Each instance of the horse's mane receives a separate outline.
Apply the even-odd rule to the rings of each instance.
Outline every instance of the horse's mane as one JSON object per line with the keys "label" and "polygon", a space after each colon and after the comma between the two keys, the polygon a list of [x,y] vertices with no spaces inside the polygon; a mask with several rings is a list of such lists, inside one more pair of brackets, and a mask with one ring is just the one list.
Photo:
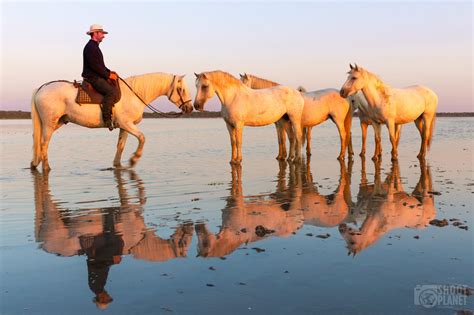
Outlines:
{"label": "horse's mane", "polygon": [[372,73],[365,69],[361,68],[359,68],[359,72],[361,70],[365,72],[368,75],[373,78],[375,85],[376,88],[380,93],[386,102],[388,102],[391,95],[391,87],[383,82],[378,76]]}
{"label": "horse's mane", "polygon": [[153,97],[153,93],[157,87],[162,86],[164,77],[170,77],[173,75],[169,74],[160,72],[154,72],[156,73],[151,73],[139,75],[131,76],[124,79],[136,93],[140,95],[145,101],[149,102],[151,101],[150,97]]}
{"label": "horse's mane", "polygon": [[158,72],[154,73],[152,73],[137,75],[131,76],[124,79],[131,87],[138,90],[142,90],[147,88],[147,85],[154,85],[155,81],[160,79],[161,77],[165,76],[169,76],[169,74]]}
{"label": "horse's mane", "polygon": [[204,72],[205,75],[215,83],[221,84],[225,83],[226,84],[238,85],[240,86],[244,84],[239,80],[230,74],[226,72],[219,70],[215,70],[217,71]]}
{"label": "horse's mane", "polygon": [[252,86],[255,89],[266,88],[280,85],[281,84],[262,78],[261,78],[251,74],[246,74],[247,76],[251,78],[253,83]]}

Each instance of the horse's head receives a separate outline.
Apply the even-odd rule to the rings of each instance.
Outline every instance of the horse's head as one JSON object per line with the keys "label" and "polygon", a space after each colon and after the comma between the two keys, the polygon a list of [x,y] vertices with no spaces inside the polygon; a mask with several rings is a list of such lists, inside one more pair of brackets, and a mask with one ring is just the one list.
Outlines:
{"label": "horse's head", "polygon": [[168,96],[168,99],[184,112],[189,113],[193,111],[192,102],[191,98],[189,94],[188,87],[183,79],[184,75],[180,76],[174,76],[172,84],[171,84]]}
{"label": "horse's head", "polygon": [[242,74],[239,74],[240,78],[240,81],[245,85],[248,87],[252,87],[252,80],[250,76],[248,76],[245,72],[242,76]]}
{"label": "horse's head", "polygon": [[354,256],[361,251],[367,247],[365,240],[365,235],[362,235],[361,231],[357,229],[352,227],[345,223],[341,223],[338,228],[341,235],[347,243],[348,255],[352,255]]}
{"label": "horse's head", "polygon": [[344,98],[345,98],[359,91],[363,88],[365,87],[366,82],[366,78],[362,69],[357,66],[358,65],[352,66],[350,63],[350,70],[348,73],[348,77],[346,81],[342,87],[340,91],[340,96]]}
{"label": "horse's head", "polygon": [[196,110],[203,111],[204,109],[204,105],[208,100],[214,96],[215,90],[212,83],[209,79],[205,72],[198,74],[195,73],[196,79],[196,85],[197,91],[196,96],[194,102],[194,107]]}

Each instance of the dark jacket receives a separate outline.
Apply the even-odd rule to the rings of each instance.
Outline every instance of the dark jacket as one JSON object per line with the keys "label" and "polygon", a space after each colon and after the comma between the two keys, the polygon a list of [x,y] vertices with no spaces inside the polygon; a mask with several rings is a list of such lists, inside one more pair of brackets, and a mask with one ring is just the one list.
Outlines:
{"label": "dark jacket", "polygon": [[82,77],[88,79],[96,78],[97,77],[101,77],[107,80],[111,71],[105,66],[103,56],[101,51],[99,47],[99,43],[91,39],[84,48],[83,53],[83,68]]}

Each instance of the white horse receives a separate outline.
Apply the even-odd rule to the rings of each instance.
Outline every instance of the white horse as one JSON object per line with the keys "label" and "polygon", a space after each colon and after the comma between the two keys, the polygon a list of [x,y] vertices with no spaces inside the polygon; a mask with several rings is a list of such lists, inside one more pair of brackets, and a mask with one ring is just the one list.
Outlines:
{"label": "white horse", "polygon": [[342,87],[340,93],[342,97],[347,97],[361,90],[368,104],[368,114],[374,124],[386,124],[390,135],[390,140],[392,144],[392,160],[397,160],[398,156],[398,144],[400,129],[400,125],[414,121],[420,133],[422,139],[420,151],[418,155],[418,159],[425,159],[427,149],[430,147],[435,122],[438,99],[437,95],[429,88],[421,86],[412,86],[402,89],[393,88],[382,82],[378,77],[366,70],[360,67],[351,65],[348,78]]}
{"label": "white horse", "polygon": [[[113,122],[120,130],[116,153],[113,165],[117,168],[121,165],[120,161],[128,133],[136,137],[139,142],[137,149],[129,161],[132,167],[141,157],[145,139],[144,135],[136,126],[142,119],[145,106],[160,96],[167,95],[168,99],[182,110],[187,113],[193,110],[187,86],[182,76],[163,73],[154,73],[130,77],[123,80],[128,84],[120,81],[121,99],[113,107]],[[66,123],[71,122],[89,128],[104,128],[100,106],[96,104],[87,104],[81,105],[75,102],[78,89],[70,82],[55,81],[45,84],[33,92],[31,107],[33,127],[33,157],[30,168],[35,169],[42,161],[43,171],[50,171],[48,160],[48,146],[53,132]]]}
{"label": "white horse", "polygon": [[[336,124],[340,137],[340,153],[337,159],[343,160],[347,144],[351,132],[352,114],[351,108],[348,101],[339,96],[337,89],[326,89],[310,92],[306,92],[304,89],[300,88],[304,101],[304,107],[302,117],[302,123],[303,133],[306,137],[306,152],[309,157],[311,154],[311,128],[320,124],[330,118]],[[271,88],[280,84],[245,73],[244,75],[240,75],[241,81],[246,85],[254,89]],[[284,159],[286,155],[286,129],[285,127],[286,121],[284,118],[275,123],[278,138],[279,148],[279,154],[276,159]],[[290,136],[290,149],[292,144],[291,133]],[[352,155],[351,151],[348,155]]]}
{"label": "white horse", "polygon": [[287,160],[297,162],[301,162],[301,141],[302,135],[301,122],[304,104],[304,100],[299,92],[293,88],[282,86],[258,90],[253,90],[231,75],[222,71],[215,71],[196,74],[196,80],[197,94],[194,102],[194,106],[196,110],[202,111],[205,103],[216,94],[222,104],[221,114],[226,123],[230,136],[232,148],[232,157],[231,164],[240,164],[242,159],[241,147],[242,143],[242,130],[244,126],[263,126],[271,124],[281,119],[284,115],[288,115],[291,126],[296,135],[296,149],[293,147]]}
{"label": "white horse", "polygon": [[[381,128],[380,124],[374,124],[369,115],[368,110],[369,106],[362,92],[358,90],[358,92],[346,98],[348,99],[351,105],[352,116],[356,109],[357,110],[361,128],[362,139],[362,143],[360,155],[361,157],[365,157],[366,147],[367,130],[369,125],[373,126],[374,131],[375,147],[375,151],[374,155],[372,159],[377,160],[381,158],[382,149],[381,142]],[[352,134],[348,139],[348,151],[353,153],[352,138]]]}

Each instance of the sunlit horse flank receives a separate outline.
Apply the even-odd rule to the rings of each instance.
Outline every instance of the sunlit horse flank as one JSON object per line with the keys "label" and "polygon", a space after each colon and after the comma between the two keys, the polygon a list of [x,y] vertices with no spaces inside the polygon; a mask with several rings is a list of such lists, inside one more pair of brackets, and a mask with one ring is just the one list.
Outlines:
{"label": "sunlit horse flank", "polygon": [[[426,155],[427,150],[430,146],[433,133],[438,101],[438,97],[431,89],[421,86],[412,86],[401,89],[393,88],[383,82],[375,75],[360,67],[350,65],[350,71],[347,79],[340,91],[341,97],[348,97],[361,90],[368,104],[367,112],[374,124],[386,124],[390,135],[390,140],[392,144],[392,160],[398,160],[398,144],[400,129],[401,125],[413,121],[420,132],[421,140],[421,144],[420,151],[418,155],[418,159],[424,159]],[[376,152],[373,159],[377,159],[378,153]]]}
{"label": "sunlit horse flank", "polygon": [[[30,168],[35,169],[42,161],[43,171],[49,171],[48,152],[48,146],[53,132],[67,122],[71,122],[89,128],[105,128],[102,118],[100,106],[96,104],[88,104],[80,105],[75,102],[77,90],[70,82],[53,82],[44,85],[33,92],[31,104],[33,128],[33,157]],[[120,168],[122,153],[129,133],[136,137],[139,143],[137,149],[129,160],[132,167],[141,156],[145,140],[144,134],[135,126],[142,120],[145,104],[122,82],[120,82],[121,98],[115,105],[113,111],[113,123],[120,128],[118,143],[113,165]],[[162,95],[167,95],[169,100],[185,112],[192,112],[192,105],[188,90],[183,77],[164,73],[152,73],[125,78],[125,82],[148,104]]]}
{"label": "sunlit horse flank", "polygon": [[232,148],[232,157],[231,164],[240,164],[242,160],[242,154],[241,150],[242,142],[242,130],[244,126],[263,126],[271,124],[277,121],[284,115],[288,115],[291,126],[296,135],[296,145],[290,151],[288,161],[301,162],[301,140],[302,136],[301,119],[304,105],[304,101],[300,93],[296,90],[292,88],[284,86],[277,86],[272,88],[257,90],[253,90],[231,75],[222,71],[213,71],[196,74],[196,82],[197,92],[194,104],[195,109],[202,111],[206,102],[216,94],[222,105],[221,114],[226,123],[229,132]]}
{"label": "sunlit horse flank", "polygon": [[[308,156],[311,155],[311,131],[312,127],[320,124],[330,118],[337,126],[340,137],[340,152],[338,159],[343,161],[348,141],[351,133],[352,113],[350,105],[348,101],[341,97],[336,89],[326,89],[308,92],[301,88],[301,92],[304,100],[304,106],[301,124],[304,129],[303,135],[306,136],[306,152]],[[253,75],[244,73],[244,75],[240,75],[242,83],[254,89],[270,88],[279,85],[278,83],[257,77]],[[275,124],[277,131],[279,147],[279,154],[276,159],[283,159],[286,155],[286,130],[285,126],[286,120],[283,118]],[[292,142],[291,133],[290,135],[290,146]],[[351,151],[348,155],[352,155]]]}

